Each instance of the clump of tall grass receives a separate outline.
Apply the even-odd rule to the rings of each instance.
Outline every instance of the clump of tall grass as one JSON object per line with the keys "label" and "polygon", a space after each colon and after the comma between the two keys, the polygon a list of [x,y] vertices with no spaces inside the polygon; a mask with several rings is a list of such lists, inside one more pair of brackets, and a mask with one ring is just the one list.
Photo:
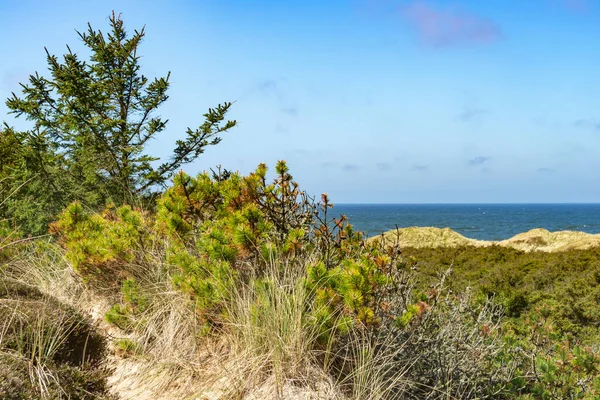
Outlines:
{"label": "clump of tall grass", "polygon": [[0,283],[0,341],[0,392],[5,392],[8,398],[20,398],[65,399],[69,398],[98,399],[103,398],[106,393],[101,363],[104,356],[104,341],[94,330],[86,319],[75,310],[42,293],[35,288],[11,279],[1,278]]}
{"label": "clump of tall grass", "polygon": [[[243,398],[264,385],[270,386],[269,396],[281,398],[289,387],[327,387],[328,398],[334,398],[335,386],[322,365],[324,347],[318,344],[322,328],[314,323],[311,299],[314,295],[306,284],[306,268],[311,259],[285,264],[274,258],[260,275],[234,285],[228,285],[227,302],[220,312],[219,325],[208,331],[196,309],[196,303],[188,296],[175,288],[169,273],[148,272],[153,280],[137,281],[138,296],[145,298],[143,310],[128,315],[127,331],[123,331],[122,347],[136,348],[129,354],[133,363],[137,358],[142,366],[137,382],[165,392],[187,380],[187,393],[220,392],[222,398]],[[154,268],[168,270],[170,266],[154,264]],[[153,377],[151,382],[144,378],[144,374]]]}
{"label": "clump of tall grass", "polygon": [[4,322],[0,328],[0,352],[3,352],[5,357],[12,356],[27,362],[29,366],[29,378],[38,391],[41,398],[50,398],[52,386],[57,386],[64,396],[68,394],[61,387],[59,378],[52,368],[52,363],[57,353],[64,344],[75,327],[71,317],[61,312],[51,314],[45,309],[46,305],[42,303],[42,308],[37,310],[34,315],[23,318],[21,307],[14,304],[3,304],[4,312],[0,312],[5,318]]}
{"label": "clump of tall grass", "polygon": [[249,383],[263,380],[270,376],[280,392],[287,383],[307,384],[314,379],[319,352],[317,344],[321,330],[311,322],[311,294],[305,283],[305,265],[298,263],[281,264],[274,260],[263,274],[245,283],[232,287],[231,299],[225,307],[225,322],[221,330],[231,345],[232,356],[244,364]]}
{"label": "clump of tall grass", "polygon": [[350,400],[383,400],[397,398],[398,387],[407,387],[410,383],[407,373],[410,368],[410,364],[399,361],[406,343],[399,342],[390,336],[377,334],[361,329],[353,329],[349,334],[348,340],[344,345],[342,349],[331,356],[340,365],[337,377],[337,384]]}

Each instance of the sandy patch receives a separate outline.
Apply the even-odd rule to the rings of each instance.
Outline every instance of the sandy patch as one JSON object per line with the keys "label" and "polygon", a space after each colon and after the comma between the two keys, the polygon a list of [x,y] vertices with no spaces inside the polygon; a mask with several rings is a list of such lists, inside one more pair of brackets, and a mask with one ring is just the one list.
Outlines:
{"label": "sandy patch", "polygon": [[534,251],[557,252],[578,249],[588,249],[592,247],[600,246],[600,235],[574,231],[565,231],[551,232],[545,229],[537,228],[502,241],[487,241],[470,239],[448,228],[420,227],[411,227],[393,230],[369,239],[374,240],[382,238],[387,241],[398,238],[402,247],[413,247],[417,248],[430,247],[450,247],[469,246],[484,247],[494,245],[513,248],[525,251]]}

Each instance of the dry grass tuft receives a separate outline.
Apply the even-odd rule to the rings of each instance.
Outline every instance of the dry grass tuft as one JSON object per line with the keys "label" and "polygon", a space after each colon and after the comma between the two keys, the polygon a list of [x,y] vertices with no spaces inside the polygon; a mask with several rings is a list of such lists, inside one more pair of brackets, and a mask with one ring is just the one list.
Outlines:
{"label": "dry grass tuft", "polygon": [[250,279],[250,283],[234,287],[226,312],[227,320],[222,332],[231,352],[229,356],[236,361],[237,368],[232,371],[233,375],[239,375],[236,379],[239,383],[238,388],[240,393],[252,393],[266,382],[277,394],[278,398],[284,398],[285,387],[310,387],[325,379],[325,372],[317,369],[319,354],[317,343],[320,328],[310,323],[311,310],[307,308],[310,303],[309,298],[311,294],[304,284],[305,263],[282,265],[272,262],[262,278]]}

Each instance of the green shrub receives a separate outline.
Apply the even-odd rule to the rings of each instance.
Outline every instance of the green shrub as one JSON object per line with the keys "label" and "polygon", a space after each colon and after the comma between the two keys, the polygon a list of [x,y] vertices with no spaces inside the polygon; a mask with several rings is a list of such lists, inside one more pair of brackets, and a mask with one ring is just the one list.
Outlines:
{"label": "green shrub", "polygon": [[324,332],[332,329],[335,322],[340,330],[351,321],[375,326],[380,323],[380,302],[400,265],[399,250],[393,246],[386,247],[379,243],[366,243],[362,235],[352,229],[345,217],[330,218],[331,203],[325,194],[317,204],[299,189],[283,161],[276,165],[276,176],[272,183],[266,182],[267,168],[261,164],[255,172],[245,177],[232,173],[225,179],[204,173],[193,179],[184,174],[177,175],[173,186],[159,199],[158,216],[158,227],[173,237],[176,245],[172,246],[168,262],[180,267],[181,274],[175,278],[179,287],[195,296],[210,320],[222,306],[234,285],[261,277],[275,259],[278,265],[304,264],[308,255],[313,259],[307,270],[306,283],[316,303],[314,321]]}
{"label": "green shrub", "polygon": [[268,183],[266,165],[260,165],[254,173],[244,177],[236,173],[225,176],[202,174],[192,178],[182,173],[176,176],[173,186],[159,199],[156,222],[148,214],[128,207],[109,208],[101,214],[88,214],[78,202],[70,205],[53,226],[77,272],[88,282],[106,282],[121,286],[124,300],[107,314],[108,320],[120,326],[127,325],[128,314],[141,310],[144,306],[135,291],[135,282],[143,282],[145,266],[157,259],[148,260],[148,250],[159,246],[164,258],[157,261],[165,264],[173,276],[173,283],[195,299],[202,319],[210,325],[221,323],[223,306],[227,303],[234,286],[262,276],[266,268],[276,259],[280,265],[303,263],[307,255],[317,255],[309,269],[306,280],[319,306],[318,323],[329,329],[331,324],[324,324],[324,320],[333,321],[340,311],[346,317],[361,323],[377,325],[380,320],[378,298],[383,293],[399,263],[399,251],[375,243],[367,244],[360,233],[354,231],[344,218],[331,218],[328,214],[331,205],[325,195],[319,205],[298,189],[284,161],[276,165],[276,176],[272,183]]}
{"label": "green shrub", "polygon": [[526,252],[495,246],[484,248],[468,247],[437,249],[403,249],[406,256],[417,258],[415,279],[419,280],[418,287],[424,288],[433,283],[444,269],[451,264],[453,273],[447,283],[456,293],[471,287],[475,294],[474,301],[479,304],[491,300],[501,305],[506,314],[502,327],[502,333],[507,344],[501,361],[514,360],[517,367],[509,391],[514,398],[541,399],[555,399],[572,398],[593,399],[598,398],[599,368],[598,338],[600,333],[600,288],[598,279],[600,267],[600,249],[572,250],[558,253]]}
{"label": "green shrub", "polygon": [[452,265],[453,274],[447,283],[450,289],[459,292],[468,287],[472,287],[476,298],[482,301],[491,298],[504,305],[511,329],[515,329],[525,336],[531,325],[529,320],[543,312],[553,323],[555,335],[574,338],[585,343],[596,344],[600,325],[600,248],[591,248],[587,250],[571,250],[557,253],[537,252],[526,252],[498,246],[489,247],[425,248],[419,249],[407,248],[403,250],[404,255],[418,259],[416,271],[420,289],[433,284],[448,265]]}
{"label": "green shrub", "polygon": [[58,221],[52,225],[52,230],[60,234],[60,240],[68,248],[67,257],[79,275],[86,281],[92,281],[97,285],[112,286],[119,285],[124,279],[137,276],[138,268],[143,262],[145,257],[144,250],[150,246],[150,224],[147,214],[127,206],[117,208],[109,207],[101,214],[88,214],[80,203],[75,202],[67,207],[60,216]]}

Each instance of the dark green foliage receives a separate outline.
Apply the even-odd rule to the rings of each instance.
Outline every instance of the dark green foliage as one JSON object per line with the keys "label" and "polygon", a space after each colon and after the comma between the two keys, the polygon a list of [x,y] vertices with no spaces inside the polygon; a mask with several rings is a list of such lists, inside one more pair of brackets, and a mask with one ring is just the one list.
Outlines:
{"label": "dark green foliage", "polygon": [[543,399],[600,399],[600,355],[591,349],[577,346],[571,347],[566,344],[558,344],[549,351],[536,355],[534,361],[534,377],[530,387],[526,389],[536,398]]}
{"label": "dark green foliage", "polygon": [[220,143],[220,135],[234,126],[236,121],[226,121],[225,117],[232,103],[222,104],[204,114],[205,122],[196,129],[188,129],[185,139],[177,141],[172,157],[158,166],[153,166],[156,159],[145,152],[148,142],[166,129],[168,121],[157,115],[157,111],[168,98],[169,76],[151,79],[141,73],[139,47],[145,35],[144,29],[127,34],[120,16],[113,14],[109,17],[110,29],[107,35],[88,26],[88,31],[79,33],[79,38],[90,53],[89,60],[85,60],[67,46],[68,52],[60,58],[46,51],[49,75],[45,77],[37,73],[31,75],[27,84],[22,84],[22,96],[13,93],[6,103],[9,110],[17,116],[24,117],[32,123],[31,129],[24,132],[17,132],[7,126],[0,134],[0,182],[9,188],[7,193],[27,182],[6,204],[5,215],[16,218],[26,233],[44,233],[47,224],[70,202],[78,200],[86,207],[98,208],[110,201],[116,204],[143,204],[150,207],[153,192],[164,185],[182,165],[194,161],[208,146]]}
{"label": "dark green foliage", "polygon": [[600,248],[593,248],[586,250],[572,250],[554,253],[542,252],[526,252],[498,246],[484,248],[476,247],[403,249],[403,253],[408,256],[413,256],[418,260],[417,269],[422,288],[434,283],[439,275],[451,264],[453,273],[448,282],[449,287],[456,291],[461,291],[470,286],[480,298],[493,298],[505,307],[505,313],[511,318],[513,329],[528,331],[531,326],[530,320],[540,315],[545,315],[552,320],[554,329],[557,334],[577,338],[584,341],[596,341],[599,335],[600,321]]}
{"label": "dark green foliage", "polygon": [[36,138],[27,132],[17,132],[8,127],[0,128],[0,219],[11,226],[16,223],[24,233],[33,234],[46,233],[48,223],[65,207],[62,188],[68,183],[68,177],[59,167],[59,157],[43,138]]}
{"label": "dark green foliage", "polygon": [[441,273],[451,265],[453,273],[446,283],[456,292],[461,292],[469,288],[476,294],[476,301],[481,302],[490,299],[503,306],[507,318],[502,327],[504,338],[507,344],[504,356],[500,358],[504,364],[509,360],[516,360],[518,367],[517,376],[510,385],[512,396],[525,399],[595,399],[600,397],[600,303],[600,249],[574,250],[554,253],[538,252],[525,252],[505,247],[494,246],[485,248],[475,247],[404,249],[404,254],[417,259],[416,269],[420,287],[424,288],[435,282]]}

